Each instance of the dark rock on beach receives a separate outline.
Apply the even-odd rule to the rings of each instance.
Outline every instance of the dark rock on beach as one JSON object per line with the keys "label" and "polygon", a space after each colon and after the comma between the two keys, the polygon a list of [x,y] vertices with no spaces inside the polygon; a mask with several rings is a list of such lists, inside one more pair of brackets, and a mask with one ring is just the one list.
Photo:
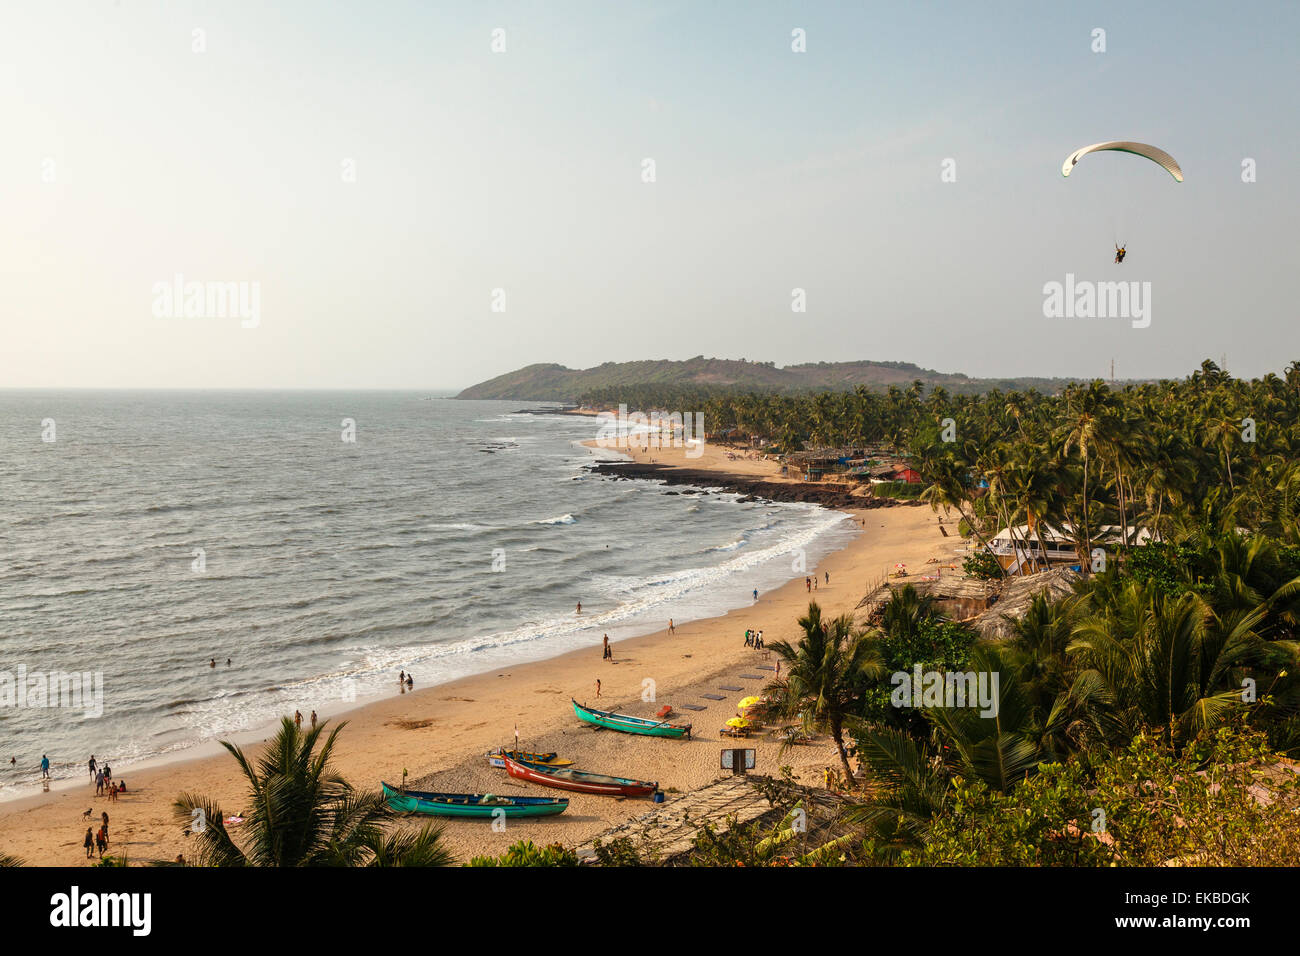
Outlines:
{"label": "dark rock on beach", "polygon": [[767,480],[759,477],[706,470],[674,467],[666,465],[619,461],[594,463],[586,469],[594,474],[616,479],[647,479],[660,481],[668,485],[690,485],[738,493],[745,501],[762,500],[781,502],[809,502],[832,508],[848,508],[867,509],[901,506],[920,506],[922,502],[860,496],[824,484]]}

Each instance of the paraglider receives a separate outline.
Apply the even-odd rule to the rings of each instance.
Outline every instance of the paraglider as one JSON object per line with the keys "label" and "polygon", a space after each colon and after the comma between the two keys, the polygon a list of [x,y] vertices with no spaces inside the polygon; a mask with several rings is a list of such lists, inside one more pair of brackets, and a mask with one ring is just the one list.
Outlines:
{"label": "paraglider", "polygon": [[1177,182],[1183,182],[1182,170],[1176,160],[1168,153],[1152,145],[1128,141],[1112,141],[1087,146],[1077,150],[1068,156],[1062,166],[1062,175],[1068,177],[1074,167],[1082,157],[1093,152],[1108,151],[1120,151],[1143,157],[1156,163],[1170,173]]}
{"label": "paraglider", "polygon": [[[1183,174],[1177,161],[1167,152],[1157,147],[1147,144],[1128,141],[1110,141],[1083,147],[1071,153],[1062,165],[1062,176],[1068,177],[1081,158],[1091,153],[1106,151],[1116,151],[1128,153],[1145,158],[1157,164],[1167,171],[1179,183],[1183,183]],[[1126,248],[1116,242],[1114,263],[1122,264],[1126,255]]]}

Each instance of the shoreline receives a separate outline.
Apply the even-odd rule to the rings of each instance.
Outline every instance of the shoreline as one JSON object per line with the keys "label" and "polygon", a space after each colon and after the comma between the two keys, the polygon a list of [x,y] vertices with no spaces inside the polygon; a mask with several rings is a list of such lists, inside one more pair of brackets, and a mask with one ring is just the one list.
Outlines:
{"label": "shoreline", "polygon": [[[583,468],[589,475],[620,480],[648,479],[671,485],[687,484],[740,494],[751,494],[744,476],[702,468],[684,468],[636,461],[630,449],[607,449],[590,440],[574,442],[593,454],[612,453],[622,456],[617,459],[594,457]],[[270,718],[239,730],[128,760],[108,758],[118,778],[210,756],[226,754],[219,741],[226,740],[241,745],[263,742],[278,729],[278,718]],[[40,779],[32,779],[0,789],[0,811],[11,805],[78,788],[79,772],[69,776],[52,777],[48,791],[40,789]],[[336,719],[416,691],[402,689],[367,693],[362,701],[350,701],[330,696],[313,705],[321,720]],[[560,650],[536,648],[524,643],[520,660],[494,665],[436,683],[422,685],[419,690],[432,690],[508,666],[546,661],[569,653],[573,648]],[[812,484],[797,483],[779,486],[796,490],[769,499],[783,503],[810,503],[820,505],[828,512],[841,510],[827,503]],[[619,644],[655,633],[658,629],[648,625],[629,625],[639,632],[621,637],[618,633],[626,624],[606,625],[612,633],[611,643]],[[839,525],[818,532],[814,544],[833,536]],[[824,544],[814,549],[829,554],[848,545],[844,544]],[[702,617],[681,620],[714,619],[730,611],[705,612]]]}
{"label": "shoreline", "polygon": [[[718,703],[699,698],[729,671],[755,672],[757,652],[743,646],[743,630],[763,627],[767,642],[795,637],[795,621],[812,597],[832,613],[851,612],[874,579],[896,559],[915,565],[951,547],[930,510],[907,507],[852,512],[855,522],[871,529],[821,559],[815,571],[832,579],[812,595],[796,577],[754,603],[722,614],[614,642],[615,661],[600,661],[600,643],[541,660],[496,667],[484,673],[373,700],[324,719],[349,722],[335,752],[335,769],[359,789],[377,788],[381,779],[400,784],[403,769],[409,770],[408,784],[417,788],[467,792],[548,793],[545,788],[519,784],[487,765],[481,754],[492,747],[509,743],[515,726],[525,748],[559,750],[586,770],[658,780],[667,792],[693,789],[717,777],[718,728],[734,711],[735,692]],[[173,860],[187,842],[169,804],[184,790],[215,797],[227,814],[243,809],[246,788],[233,759],[225,752],[179,755],[117,771],[132,787],[111,809],[114,856],[124,852],[131,861]],[[73,779],[0,803],[0,849],[35,865],[85,865],[82,812],[89,806],[96,820],[109,801]],[[462,861],[473,853],[500,853],[516,839],[575,844],[650,809],[649,802],[573,794],[569,812],[548,821],[519,821],[502,834],[476,821],[447,821],[446,842]],[[666,741],[593,731],[573,716],[569,697],[603,708],[649,716],[661,703],[707,705],[704,711],[676,709],[674,719],[696,725],[692,741]],[[653,449],[657,467],[643,475],[677,484],[723,479],[736,469],[694,459],[676,475],[665,464],[673,449]],[[832,754],[822,742],[779,758],[802,772],[833,763]],[[272,728],[263,727],[230,737],[253,752]],[[768,771],[778,766],[777,745],[752,737]],[[641,689],[646,679],[654,682],[658,704],[641,703]],[[653,464],[638,450],[629,448],[627,467]],[[733,677],[729,686],[762,684]],[[595,698],[595,679],[602,678],[602,696]]]}

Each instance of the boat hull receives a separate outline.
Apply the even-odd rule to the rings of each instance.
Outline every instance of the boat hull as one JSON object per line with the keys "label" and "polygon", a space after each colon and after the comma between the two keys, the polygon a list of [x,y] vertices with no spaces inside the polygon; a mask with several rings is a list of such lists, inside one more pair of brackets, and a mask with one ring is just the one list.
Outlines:
{"label": "boat hull", "polygon": [[388,806],[395,811],[429,815],[468,818],[493,818],[499,810],[506,817],[515,818],[549,816],[565,812],[569,800],[562,798],[528,797],[498,797],[501,802],[479,803],[484,795],[476,794],[438,793],[419,791],[403,791],[382,783],[383,795]]}
{"label": "boat hull", "polygon": [[511,751],[505,751],[500,748],[485,754],[490,766],[500,769],[505,769],[504,755],[508,755],[516,761],[530,766],[560,768],[573,766],[573,761],[559,758],[555,753],[538,753]]}
{"label": "boat hull", "polygon": [[691,736],[691,725],[677,725],[587,708],[577,703],[576,698],[572,703],[575,713],[580,719],[595,725],[622,732],[650,736],[678,739]]}
{"label": "boat hull", "polygon": [[506,758],[505,767],[511,777],[544,786],[575,792],[600,795],[625,797],[648,796],[659,790],[657,782],[641,781],[573,770],[548,770],[531,766]]}

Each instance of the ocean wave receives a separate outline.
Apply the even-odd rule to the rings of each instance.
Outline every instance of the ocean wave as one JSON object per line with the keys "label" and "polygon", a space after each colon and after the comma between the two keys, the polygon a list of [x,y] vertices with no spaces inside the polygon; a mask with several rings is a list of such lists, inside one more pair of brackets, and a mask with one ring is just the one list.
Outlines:
{"label": "ocean wave", "polygon": [[745,546],[748,542],[744,537],[724,545],[720,545],[704,549],[705,553],[712,552],[724,552],[733,551]]}
{"label": "ocean wave", "polygon": [[548,525],[571,525],[577,523],[577,520],[572,513],[567,513],[557,517],[542,519],[532,522],[533,524]]}

